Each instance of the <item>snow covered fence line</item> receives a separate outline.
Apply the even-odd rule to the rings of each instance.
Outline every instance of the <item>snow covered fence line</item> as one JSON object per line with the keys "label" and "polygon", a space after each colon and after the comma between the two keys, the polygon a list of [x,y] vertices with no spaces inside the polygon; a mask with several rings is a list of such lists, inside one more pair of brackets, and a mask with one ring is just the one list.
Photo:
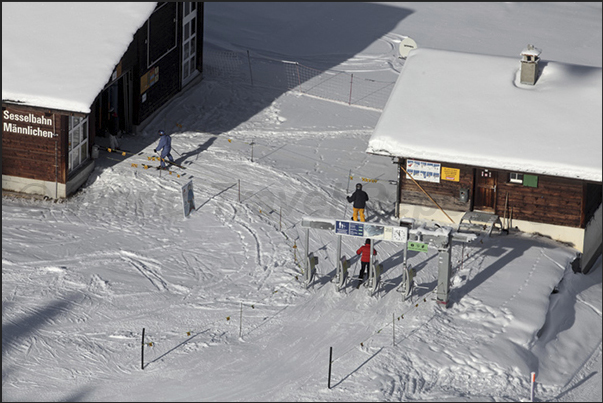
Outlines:
{"label": "snow covered fence line", "polygon": [[307,66],[295,61],[282,60],[256,55],[251,56],[249,50],[244,53],[224,50],[215,50],[204,48],[203,69],[204,75],[208,77],[233,79],[243,81],[247,81],[254,86],[260,86],[287,91],[295,91],[306,95],[328,100],[344,103],[350,106],[363,107],[382,111],[394,86],[395,81],[380,81],[368,78],[363,78],[361,72],[353,73],[331,69],[322,70]]}
{"label": "snow covered fence line", "polygon": [[[231,314],[203,325],[204,330],[200,330],[192,328],[186,331],[180,330],[164,332],[160,331],[150,335],[143,326],[142,332],[141,353],[141,369],[143,370],[151,364],[167,356],[172,352],[185,345],[195,338],[207,332],[210,338],[215,338],[215,334],[226,335],[226,331],[218,329],[220,327],[214,325],[224,323],[229,324],[234,322],[235,314]],[[242,302],[241,300],[239,310],[239,325],[238,335],[239,339],[266,324],[287,309],[291,305],[277,306],[278,310],[274,313],[268,316],[262,314],[257,317],[264,317],[259,323],[252,324],[245,334],[243,332],[243,317],[244,307],[254,309],[258,306],[263,305],[270,308],[275,308],[269,304]],[[145,347],[155,348],[160,347],[159,351],[145,363]],[[177,344],[169,346],[166,342],[172,342]],[[278,289],[272,292],[271,296],[278,292]],[[161,341],[156,341],[157,336]]]}
{"label": "snow covered fence line", "polygon": [[[360,347],[365,347],[365,344],[371,339],[382,332],[387,326],[391,325],[392,327],[393,341],[391,347],[398,347],[401,341],[405,340],[417,331],[417,329],[406,335],[398,342],[396,341],[395,330],[395,323],[396,319],[399,321],[403,320],[407,315],[411,313],[422,304],[428,303],[428,296],[438,291],[435,289],[417,300],[418,301],[411,304],[409,308],[399,315],[394,312],[392,314],[392,321],[387,320],[387,322],[380,328],[376,330],[370,335],[359,343]],[[336,358],[332,360],[333,363],[357,348],[359,346],[355,345]],[[422,325],[418,328],[422,327],[431,320],[431,318]],[[388,346],[383,346],[382,349]]]}

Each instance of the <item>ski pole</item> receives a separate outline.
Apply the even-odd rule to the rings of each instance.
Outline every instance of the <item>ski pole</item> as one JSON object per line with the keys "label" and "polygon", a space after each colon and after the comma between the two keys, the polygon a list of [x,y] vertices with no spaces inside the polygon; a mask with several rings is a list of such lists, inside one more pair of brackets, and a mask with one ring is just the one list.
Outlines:
{"label": "ski pole", "polygon": [[[349,191],[349,185],[351,177],[351,168],[349,171],[347,187],[346,188],[346,198]],[[344,215],[343,219],[346,219],[347,213],[347,211],[348,205],[346,204]]]}

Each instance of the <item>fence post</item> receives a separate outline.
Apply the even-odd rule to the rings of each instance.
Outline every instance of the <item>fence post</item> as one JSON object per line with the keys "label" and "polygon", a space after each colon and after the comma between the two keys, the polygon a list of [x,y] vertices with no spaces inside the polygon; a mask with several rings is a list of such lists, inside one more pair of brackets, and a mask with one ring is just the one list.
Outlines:
{"label": "fence post", "polygon": [[393,346],[395,346],[395,313],[392,313],[392,319],[393,335]]}
{"label": "fence post", "polygon": [[350,87],[349,100],[349,105],[351,105],[352,90],[353,82],[353,72],[351,75]]}
{"label": "fence post", "polygon": [[250,77],[252,87],[253,85],[252,68],[251,69],[250,55],[249,50],[247,50],[248,60],[249,67],[250,73]]}
{"label": "fence post", "polygon": [[329,363],[328,378],[328,389],[332,388],[331,387],[331,373],[332,355],[332,347],[330,347]]}
{"label": "fence post", "polygon": [[300,63],[296,62],[296,67],[297,71],[298,81],[299,91],[302,92],[303,92],[301,88],[301,81],[299,69],[299,64]]}
{"label": "fence post", "polygon": [[534,402],[535,383],[535,372],[531,372],[531,392],[530,401],[533,402]]}
{"label": "fence post", "polygon": [[144,348],[145,342],[144,344],[145,334],[145,328],[143,328],[142,335],[142,345],[141,343],[142,348],[141,355],[141,369],[144,370]]}
{"label": "fence post", "polygon": [[239,337],[243,336],[242,335],[242,321],[243,305],[241,301],[240,312],[240,330]]}

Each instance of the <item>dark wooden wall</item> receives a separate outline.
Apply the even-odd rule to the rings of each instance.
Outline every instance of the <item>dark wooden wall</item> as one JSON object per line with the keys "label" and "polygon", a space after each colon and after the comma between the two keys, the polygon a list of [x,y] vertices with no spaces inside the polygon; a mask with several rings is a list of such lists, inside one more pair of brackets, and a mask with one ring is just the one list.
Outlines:
{"label": "dark wooden wall", "polygon": [[[182,3],[168,2],[163,5],[159,4],[156,10],[142,28],[138,31],[140,35],[139,40],[138,59],[139,71],[134,76],[134,81],[137,87],[134,92],[134,97],[139,99],[138,115],[139,123],[148,117],[177,93],[180,89],[180,66],[181,28],[181,13],[178,9]],[[159,67],[159,80],[145,92],[146,99],[143,103],[140,87],[140,78],[154,67]],[[165,55],[169,44],[174,42],[178,45]],[[147,36],[149,21],[151,25],[150,36]],[[147,55],[152,64],[147,66]],[[153,60],[163,57],[154,64]],[[148,41],[148,56],[147,53],[147,45]]]}
{"label": "dark wooden wall", "polygon": [[534,188],[508,182],[508,171],[497,171],[498,175],[497,207],[496,212],[500,217],[504,216],[505,201],[508,193],[508,201],[507,218],[512,210],[512,218],[522,220],[574,227],[580,227],[582,223],[583,195],[584,182],[582,181],[552,176],[538,175],[538,186]]}
{"label": "dark wooden wall", "polygon": [[[595,209],[601,204],[601,185],[573,179],[542,175],[538,175],[538,184],[535,188],[509,182],[509,171],[489,169],[496,175],[497,180],[496,203],[495,213],[501,217],[509,217],[512,209],[512,219],[583,228]],[[419,185],[445,210],[458,211],[469,211],[473,209],[473,202],[475,183],[475,171],[481,167],[457,164],[441,163],[443,167],[456,168],[460,170],[459,182],[442,180],[438,183],[418,181]],[[401,170],[400,202],[411,204],[437,208],[434,204],[405,173]],[[461,188],[469,189],[469,200],[464,203],[460,201],[459,194]],[[402,166],[406,168],[406,160],[401,160]]]}
{"label": "dark wooden wall", "polygon": [[[155,10],[148,20],[140,27],[116,68],[118,76],[130,71],[132,83],[132,111],[131,124],[139,125],[181,90],[182,15],[182,2],[159,2]],[[197,2],[196,52],[197,56],[196,69],[202,73],[204,2]],[[141,79],[144,75],[155,67],[159,67],[159,80],[144,92],[146,98],[144,102],[141,90]],[[103,101],[101,92],[97,98],[92,109],[99,117],[108,112],[102,109]],[[166,53],[175,40],[175,48]],[[97,119],[97,129],[102,124],[101,119]],[[152,31],[149,36],[149,20]],[[147,55],[152,64],[148,66]],[[109,79],[107,86],[111,83]],[[152,62],[160,57],[156,62]]]}
{"label": "dark wooden wall", "polygon": [[[53,182],[56,181],[65,184],[67,179],[67,157],[68,123],[69,115],[65,112],[54,111],[46,108],[38,108],[3,104],[2,109],[14,113],[25,115],[31,113],[37,116],[45,116],[52,119],[54,113],[54,128],[23,122],[3,121],[2,148],[2,174],[6,175]],[[14,133],[4,130],[5,123],[11,123],[21,127],[31,126],[35,128],[39,127],[45,130],[53,131],[59,136],[52,138],[35,136],[26,134]],[[55,168],[58,162],[58,170]]]}
{"label": "dark wooden wall", "polygon": [[[445,163],[442,166],[459,169],[460,173],[459,182],[441,180],[440,183],[434,183],[422,181],[416,181],[444,210],[463,211],[467,211],[471,209],[471,201],[473,189],[474,173],[474,168],[468,165],[452,164]],[[437,208],[429,198],[415,183],[412,179],[406,178],[406,173],[402,170],[400,174],[401,182],[401,202],[418,205]],[[460,188],[469,189],[469,201],[465,202],[460,201]],[[405,159],[402,163],[405,169],[406,165]]]}

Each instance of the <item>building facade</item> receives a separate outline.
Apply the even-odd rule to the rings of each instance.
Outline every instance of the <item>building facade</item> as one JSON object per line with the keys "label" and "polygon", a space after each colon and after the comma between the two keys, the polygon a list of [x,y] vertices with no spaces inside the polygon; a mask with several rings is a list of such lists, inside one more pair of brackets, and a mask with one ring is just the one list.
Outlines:
{"label": "building facade", "polygon": [[201,76],[203,37],[203,2],[159,2],[146,21],[136,32],[131,43],[112,72],[107,72],[108,82],[90,106],[90,113],[49,108],[7,99],[2,100],[3,120],[2,149],[2,187],[4,191],[32,194],[53,198],[65,198],[72,194],[85,183],[94,166],[93,151],[96,136],[103,136],[114,130],[126,133],[136,133],[143,124],[175,95]]}
{"label": "building facade", "polygon": [[540,60],[541,50],[529,44],[520,54],[522,59],[429,49],[415,49],[411,51],[369,142],[367,153],[393,158],[399,169],[396,216],[435,221],[450,225],[459,225],[466,212],[483,212],[499,216],[505,228],[543,235],[570,245],[580,252],[580,269],[587,273],[602,252],[602,173],[601,166],[602,94],[602,68]]}
{"label": "building facade", "polygon": [[583,270],[588,271],[601,251],[601,224],[602,184],[597,182],[523,172],[430,160],[420,160],[401,157],[397,161],[399,167],[398,216],[450,223],[446,213],[457,225],[466,211],[480,211],[498,215],[505,229],[516,229],[529,233],[538,233],[569,244],[581,252]]}

